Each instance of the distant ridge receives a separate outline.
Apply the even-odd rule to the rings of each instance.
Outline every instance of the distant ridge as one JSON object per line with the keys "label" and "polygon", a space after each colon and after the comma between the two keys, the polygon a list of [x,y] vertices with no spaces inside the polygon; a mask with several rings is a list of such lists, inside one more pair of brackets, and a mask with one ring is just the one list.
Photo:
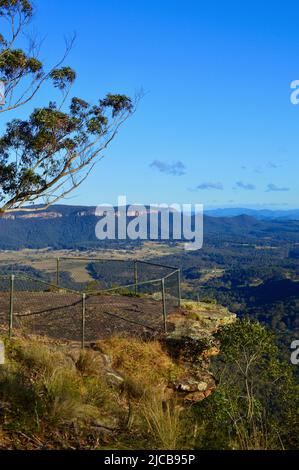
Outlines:
{"label": "distant ridge", "polygon": [[[211,217],[236,217],[241,215],[245,215],[259,219],[270,219],[299,220],[299,209],[281,210],[260,209],[242,208],[218,208],[214,209],[204,209],[204,214]],[[50,218],[56,214],[57,217],[73,215],[95,215],[96,206],[76,205],[62,205],[54,205],[47,209],[38,211],[30,211],[31,207],[26,207],[26,211],[20,211],[4,215],[3,217],[11,219],[16,218]],[[148,211],[149,209],[149,205],[144,205]],[[38,208],[43,206],[34,206]],[[114,210],[118,210],[116,206]]]}
{"label": "distant ridge", "polygon": [[[82,250],[91,249],[139,247],[142,242],[138,240],[134,241],[128,240],[110,240],[100,241],[96,238],[95,229],[98,219],[95,215],[95,206],[81,206],[55,205],[46,210],[36,212],[32,211],[3,214],[0,218],[0,250],[17,250],[26,248],[37,249],[45,248],[60,249],[77,249]],[[299,220],[288,220],[287,216],[275,219],[271,217],[254,217],[250,214],[242,214],[242,209],[240,214],[232,216],[224,216],[210,215],[210,211],[205,212],[204,223],[204,244],[216,244],[221,247],[224,243],[259,244],[261,240],[279,240],[279,244],[283,240],[290,244],[298,241],[299,227]],[[223,214],[222,208],[219,213]],[[172,228],[170,223],[170,233]]]}
{"label": "distant ridge", "polygon": [[299,209],[285,210],[278,210],[260,209],[238,208],[220,208],[216,209],[211,209],[205,210],[205,214],[212,217],[233,217],[241,215],[246,215],[254,217],[258,219],[280,219],[295,220],[299,220]]}

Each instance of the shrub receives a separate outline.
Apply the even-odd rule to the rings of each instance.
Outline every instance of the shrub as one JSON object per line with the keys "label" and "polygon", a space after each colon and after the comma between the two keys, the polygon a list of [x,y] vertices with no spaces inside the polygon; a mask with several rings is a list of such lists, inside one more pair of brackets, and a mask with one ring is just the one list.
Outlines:
{"label": "shrub", "polygon": [[181,418],[181,409],[175,401],[164,402],[161,396],[155,394],[148,398],[142,407],[142,414],[147,424],[149,433],[153,444],[157,446],[158,449],[163,450],[175,450],[179,448],[179,442],[183,432]]}

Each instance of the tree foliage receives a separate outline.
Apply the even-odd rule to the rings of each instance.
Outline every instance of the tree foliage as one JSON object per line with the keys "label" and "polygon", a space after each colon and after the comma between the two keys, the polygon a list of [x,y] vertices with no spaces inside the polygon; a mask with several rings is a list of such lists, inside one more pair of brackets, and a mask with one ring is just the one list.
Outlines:
{"label": "tree foliage", "polygon": [[217,359],[215,373],[219,380],[219,384],[216,392],[198,407],[197,412],[204,424],[203,438],[199,445],[206,448],[254,450],[298,448],[298,439],[295,428],[298,421],[298,386],[295,381],[292,368],[285,362],[280,360],[274,336],[269,330],[259,323],[246,320],[239,320],[235,324],[227,326],[220,330],[218,336],[221,346],[221,356]]}
{"label": "tree foliage", "polygon": [[0,22],[6,25],[6,35],[0,35],[0,79],[5,85],[5,104],[0,110],[1,114],[14,111],[30,102],[35,96],[43,85],[50,85],[62,93],[60,101],[51,101],[47,106],[33,109],[27,119],[14,119],[7,123],[5,132],[0,139],[0,207],[2,212],[11,212],[19,209],[28,204],[44,202],[38,210],[54,203],[79,186],[86,178],[97,161],[103,157],[103,152],[114,138],[119,128],[133,112],[135,105],[129,97],[121,94],[109,94],[95,104],[91,104],[79,97],[69,98],[70,89],[76,78],[76,72],[71,68],[63,64],[72,46],[73,39],[67,43],[61,59],[48,72],[39,57],[39,48],[37,42],[30,39],[27,51],[19,45],[21,34],[32,18],[33,10],[31,2],[26,0],[0,0]]}

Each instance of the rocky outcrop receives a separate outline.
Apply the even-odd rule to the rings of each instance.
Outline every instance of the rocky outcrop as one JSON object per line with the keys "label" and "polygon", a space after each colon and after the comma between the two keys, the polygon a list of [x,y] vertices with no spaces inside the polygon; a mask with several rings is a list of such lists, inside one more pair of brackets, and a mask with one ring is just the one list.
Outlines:
{"label": "rocky outcrop", "polygon": [[[165,384],[164,394],[165,400],[175,395],[179,401],[188,402],[198,402],[209,396],[217,386],[216,381],[211,371],[211,358],[219,354],[220,346],[215,338],[215,334],[221,326],[234,322],[237,316],[224,307],[208,303],[196,302],[183,302],[181,310],[168,317],[168,325],[169,333],[160,338],[163,348],[167,355],[177,367],[179,373],[170,382]],[[115,366],[108,352],[102,349],[101,342],[91,344],[91,348],[100,353],[101,361],[101,368],[109,384],[114,387],[123,387],[125,379]]]}
{"label": "rocky outcrop", "polygon": [[181,312],[174,314],[169,318],[169,322],[172,326],[172,331],[163,339],[163,343],[169,354],[180,366],[180,370],[185,370],[185,374],[178,379],[169,384],[169,388],[178,394],[178,397],[185,401],[194,402],[200,401],[210,395],[216,387],[216,381],[213,375],[210,371],[210,358],[219,353],[219,345],[214,336],[217,331],[221,326],[234,322],[236,318],[236,316],[223,307],[211,304],[190,302],[185,302],[182,306]]}
{"label": "rocky outcrop", "polygon": [[[183,302],[181,310],[169,316],[168,321],[169,333],[159,338],[167,357],[176,367],[177,372],[172,380],[162,384],[165,401],[173,396],[181,402],[198,402],[209,396],[217,386],[216,381],[211,371],[211,358],[219,354],[220,346],[214,335],[222,326],[235,322],[236,316],[223,307],[209,303],[193,302]],[[109,346],[102,341],[90,344],[91,349],[98,353],[99,367],[111,387],[123,389],[128,378],[118,367],[119,361],[112,361],[113,352]],[[132,351],[132,358],[138,353]]]}

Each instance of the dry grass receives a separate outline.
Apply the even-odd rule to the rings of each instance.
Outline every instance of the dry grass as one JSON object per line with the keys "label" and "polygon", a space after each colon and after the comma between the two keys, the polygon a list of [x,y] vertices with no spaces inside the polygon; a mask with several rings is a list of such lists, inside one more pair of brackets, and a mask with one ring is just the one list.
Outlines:
{"label": "dry grass", "polygon": [[51,374],[58,367],[65,367],[69,368],[72,364],[65,354],[56,348],[42,343],[38,340],[19,339],[11,343],[11,358],[17,361],[33,371],[43,374]]}
{"label": "dry grass", "polygon": [[[104,429],[113,429],[112,435],[106,436],[104,443],[119,448],[140,448],[179,449],[179,439],[182,432],[180,409],[165,394],[169,380],[178,377],[181,372],[179,368],[165,352],[157,341],[144,342],[135,338],[115,338],[99,341],[101,352],[88,350],[82,351],[51,341],[42,343],[41,339],[18,338],[6,344],[7,364],[0,369],[0,402],[5,404],[4,418],[0,420],[5,437],[17,448],[26,448],[30,445],[35,446],[33,442],[49,443],[50,448],[69,448],[75,446],[82,448],[101,448],[101,423],[104,423]],[[124,378],[122,385],[109,385],[107,376],[103,370],[104,365],[102,351],[112,359],[110,366]],[[20,443],[18,436],[26,436],[26,443]]]}
{"label": "dry grass", "polygon": [[108,354],[112,359],[112,364],[113,368],[120,372],[127,380],[140,386],[144,389],[156,388],[168,383],[169,380],[178,376],[181,372],[179,368],[163,350],[160,343],[157,341],[144,342],[135,337],[130,339],[114,337],[108,340],[99,341],[98,344],[103,352]]}
{"label": "dry grass", "polygon": [[161,396],[154,394],[143,405],[141,408],[142,414],[148,426],[148,432],[159,450],[175,450],[179,448],[179,441],[182,435],[182,432],[181,409],[176,402],[164,402]]}
{"label": "dry grass", "polygon": [[97,376],[100,374],[101,370],[102,362],[99,357],[100,356],[93,351],[87,350],[81,350],[78,358],[75,362],[76,367],[77,369],[82,375],[87,376]]}
{"label": "dry grass", "polygon": [[81,353],[76,363],[67,350],[59,349],[53,344],[41,344],[38,340],[19,339],[7,344],[8,363],[0,369],[0,401],[7,404],[6,422],[15,431],[37,432],[40,427],[54,429],[73,423],[80,426],[93,420],[99,419],[113,408],[117,408],[118,404],[114,399],[114,394],[102,376],[100,369],[96,366],[95,353]]}

